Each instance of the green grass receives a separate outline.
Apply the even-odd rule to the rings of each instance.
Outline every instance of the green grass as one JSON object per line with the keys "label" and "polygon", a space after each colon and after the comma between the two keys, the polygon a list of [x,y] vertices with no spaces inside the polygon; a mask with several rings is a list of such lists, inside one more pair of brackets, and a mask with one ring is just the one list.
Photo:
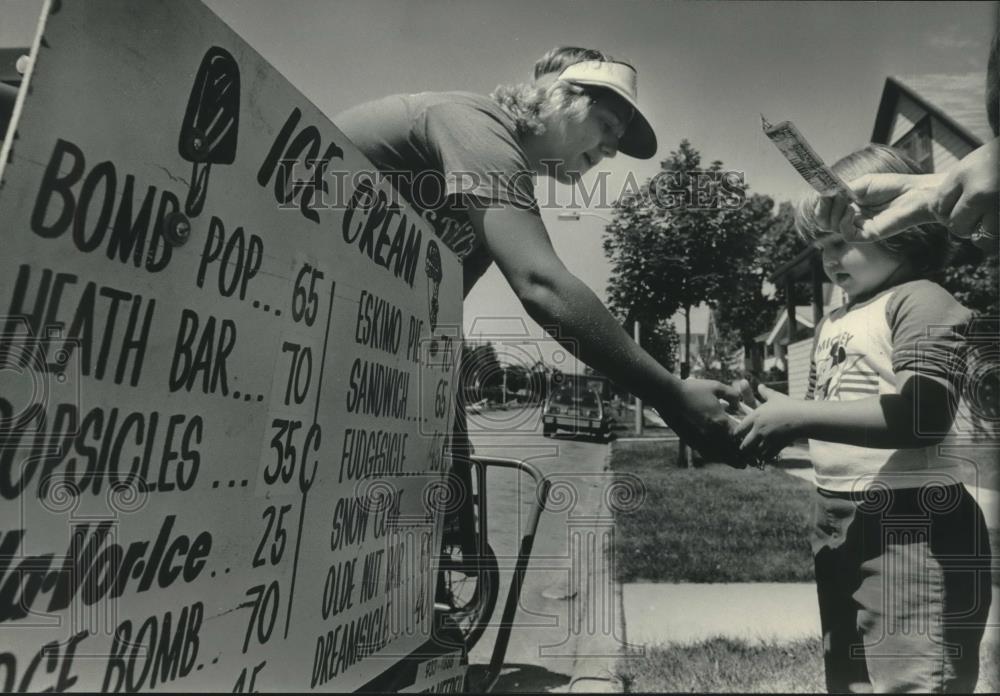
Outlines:
{"label": "green grass", "polygon": [[[690,645],[647,646],[644,653],[632,652],[618,662],[618,675],[628,692],[686,692],[825,693],[821,640],[817,639],[781,644],[749,644],[736,640],[718,638]],[[1000,660],[1000,644],[993,642],[983,646],[980,659],[980,675],[976,693],[990,693],[1000,691],[1000,680],[996,667]]]}
{"label": "green grass", "polygon": [[691,645],[646,647],[644,654],[634,653],[626,655],[618,663],[619,677],[630,693],[655,692],[750,692],[754,693],[825,692],[822,661],[822,645],[819,639],[782,644],[748,644],[738,640],[718,638]]}
{"label": "green grass", "polygon": [[811,485],[779,470],[736,470],[719,463],[692,469],[676,469],[676,445],[666,443],[651,453],[634,452],[618,446],[611,464],[614,471],[632,473],[642,478],[646,493],[645,501],[635,512],[617,514],[615,556],[618,579],[622,582],[792,582],[813,580],[813,565],[809,542],[812,513]]}

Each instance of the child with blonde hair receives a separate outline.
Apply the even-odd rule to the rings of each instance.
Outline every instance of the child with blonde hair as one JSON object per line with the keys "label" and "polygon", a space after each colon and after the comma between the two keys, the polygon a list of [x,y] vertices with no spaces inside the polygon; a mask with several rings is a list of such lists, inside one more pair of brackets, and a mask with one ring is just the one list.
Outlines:
{"label": "child with blonde hair", "polygon": [[[845,291],[848,303],[825,316],[816,329],[807,398],[803,401],[760,387],[761,404],[740,424],[741,448],[767,460],[797,438],[808,438],[817,483],[816,516],[812,541],[822,629],[827,687],[832,692],[852,691],[972,693],[978,680],[979,650],[991,599],[990,544],[982,511],[960,481],[957,459],[945,456],[942,446],[956,436],[951,431],[962,387],[962,358],[972,313],[932,279],[949,260],[950,236],[936,224],[919,225],[876,243],[853,243],[818,223],[818,199],[814,196],[797,207],[796,228],[821,250],[824,270],[831,281]],[[831,168],[847,181],[869,173],[921,174],[918,164],[891,148],[872,144],[841,159]]]}

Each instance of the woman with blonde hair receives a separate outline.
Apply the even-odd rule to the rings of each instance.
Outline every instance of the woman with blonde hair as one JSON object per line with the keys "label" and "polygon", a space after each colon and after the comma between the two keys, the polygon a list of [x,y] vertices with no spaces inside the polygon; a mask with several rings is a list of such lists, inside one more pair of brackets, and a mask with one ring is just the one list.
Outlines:
{"label": "woman with blonde hair", "polygon": [[718,457],[737,467],[743,465],[730,432],[734,421],[725,414],[720,399],[735,406],[739,395],[733,387],[709,380],[680,380],[639,347],[591,290],[565,267],[553,248],[540,214],[534,188],[535,176],[548,176],[568,185],[618,152],[645,160],[656,154],[656,136],[637,104],[637,69],[598,50],[563,46],[549,51],[535,64],[533,81],[498,87],[491,96],[460,92],[395,95],[357,106],[335,118],[337,125],[380,171],[390,176],[399,193],[425,217],[440,240],[462,258],[466,296],[488,267],[495,262],[529,315],[575,356],[655,407],[673,429],[708,456]]}

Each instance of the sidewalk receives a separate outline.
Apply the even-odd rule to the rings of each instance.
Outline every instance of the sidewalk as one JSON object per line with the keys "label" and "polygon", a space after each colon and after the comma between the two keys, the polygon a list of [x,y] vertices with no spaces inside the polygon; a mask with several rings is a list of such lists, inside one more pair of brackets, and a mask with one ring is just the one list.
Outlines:
{"label": "sidewalk", "polygon": [[[620,653],[623,617],[612,572],[611,543],[614,518],[608,507],[608,492],[613,477],[607,470],[608,446],[580,437],[543,438],[540,414],[506,412],[471,416],[470,435],[478,454],[518,459],[532,464],[552,483],[547,508],[540,520],[513,620],[513,628],[494,693],[621,692],[614,670]],[[474,682],[483,676],[492,658],[528,514],[536,503],[536,483],[528,477],[511,469],[491,467],[487,472],[489,542],[497,555],[500,570],[499,597],[491,624],[469,654],[470,674]],[[524,429],[512,438],[507,429],[512,423]],[[525,430],[532,423],[535,431]]]}
{"label": "sidewalk", "polygon": [[[741,639],[747,642],[766,641],[789,642],[802,639],[818,638],[821,634],[815,585],[811,583],[633,583],[622,585],[623,603],[628,640],[631,645],[661,645],[671,643],[690,644],[718,637]],[[1000,642],[1000,602],[996,598],[999,589],[994,585],[994,595],[983,643]]]}
{"label": "sidewalk", "polygon": [[635,645],[700,642],[715,637],[739,638],[748,642],[763,641],[791,641],[821,636],[815,584],[810,583],[631,583],[622,587],[628,642]]}
{"label": "sidewalk", "polygon": [[[586,568],[580,586],[578,622],[581,629],[577,633],[573,649],[574,661],[571,680],[567,688],[570,693],[622,693],[623,686],[617,674],[617,663],[626,643],[625,613],[623,608],[622,585],[613,577],[614,553],[611,535],[606,535],[601,540],[595,566]],[[608,496],[602,495],[595,511],[597,519],[614,519],[608,507]],[[609,471],[611,448],[607,447],[605,455],[604,471]]]}

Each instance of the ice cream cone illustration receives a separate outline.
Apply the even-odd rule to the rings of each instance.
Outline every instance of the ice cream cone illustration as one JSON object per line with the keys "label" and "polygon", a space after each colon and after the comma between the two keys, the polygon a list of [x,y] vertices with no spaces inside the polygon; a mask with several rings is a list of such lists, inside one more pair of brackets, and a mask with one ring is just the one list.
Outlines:
{"label": "ice cream cone illustration", "polygon": [[438,246],[434,240],[430,240],[426,251],[425,268],[428,279],[428,298],[431,335],[436,329],[439,304],[438,298],[440,285],[443,275],[441,258]]}

